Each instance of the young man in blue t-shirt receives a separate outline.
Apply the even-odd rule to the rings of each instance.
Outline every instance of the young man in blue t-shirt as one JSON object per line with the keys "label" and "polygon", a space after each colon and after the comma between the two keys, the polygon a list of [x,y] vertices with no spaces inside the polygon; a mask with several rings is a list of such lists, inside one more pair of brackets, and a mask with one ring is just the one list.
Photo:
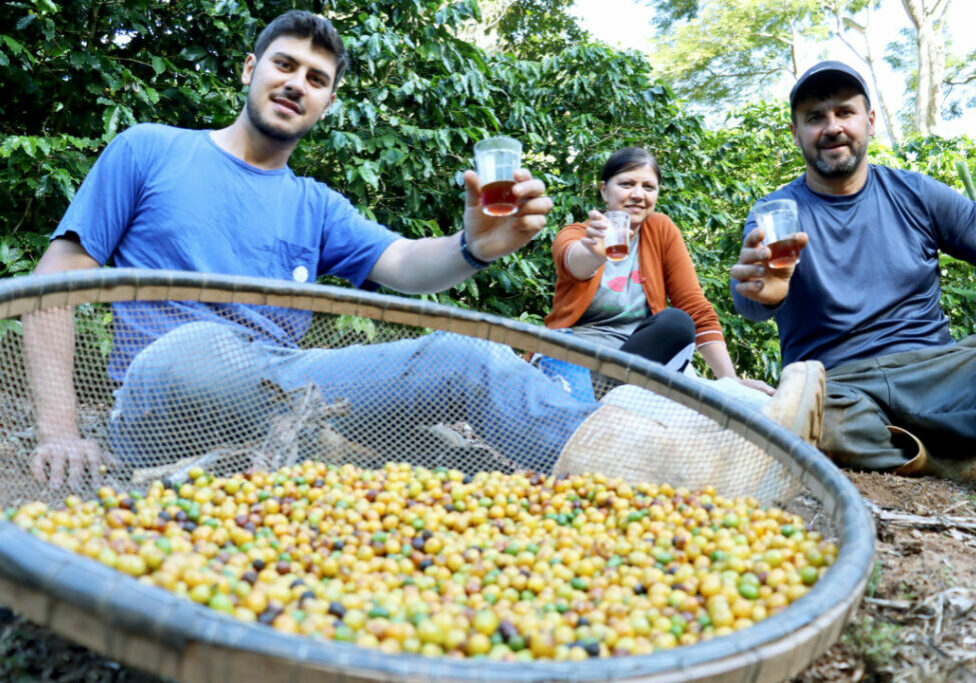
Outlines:
{"label": "young man in blue t-shirt", "polygon": [[[463,231],[447,237],[410,240],[364,218],[346,198],[314,179],[296,176],[286,164],[297,144],[328,112],[348,60],[341,40],[330,22],[309,12],[291,10],[267,25],[243,66],[242,81],[248,88],[245,106],[231,126],[211,132],[140,123],[116,137],[99,158],[65,214],[35,272],[41,274],[106,266],[183,270],[308,282],[325,273],[347,278],[354,286],[382,285],[408,294],[440,291],[467,279],[479,268],[524,246],[542,227],[552,204],[541,182],[522,169],[515,170],[516,215],[490,218],[481,212],[479,177],[470,170],[464,176],[467,195]],[[286,391],[313,380],[355,396],[355,381],[382,385],[381,372],[405,371],[418,357],[427,358],[427,382],[437,382],[436,374],[465,377],[452,385],[477,387],[460,393],[467,415],[501,444],[525,443],[508,413],[520,409],[527,420],[546,420],[534,433],[538,455],[554,460],[566,439],[594,409],[555,391],[541,373],[518,374],[526,364],[509,350],[504,354],[479,339],[438,334],[387,346],[364,359],[349,349],[300,351],[297,345],[308,325],[311,313],[264,306],[226,306],[188,302],[136,302],[114,307],[114,344],[109,373],[121,385],[109,429],[115,454],[138,461],[146,432],[165,432],[161,409],[180,414],[183,435],[197,434],[242,417],[231,409],[225,415],[160,400],[196,387],[211,397],[218,388],[227,396],[234,381],[256,387],[260,379],[252,370],[259,367]],[[73,320],[69,309],[24,316],[25,352],[35,398],[38,443],[30,460],[36,478],[58,487],[66,474],[74,482],[107,459],[97,444],[80,436],[72,387]],[[406,383],[386,382],[396,388],[369,397],[393,415],[437,407],[423,387],[405,398]],[[522,393],[485,378],[506,372],[521,379]],[[150,454],[166,458],[166,433]],[[235,358],[239,367],[219,367],[228,358]],[[156,418],[156,428],[141,421]],[[496,392],[486,396],[485,383]]]}
{"label": "young man in blue t-shirt", "polygon": [[867,149],[875,118],[864,81],[854,69],[834,60],[817,64],[800,77],[790,93],[791,131],[806,163],[806,173],[756,204],[784,198],[796,201],[800,231],[795,236],[802,255],[798,264],[782,268],[769,267],[770,251],[765,245],[753,211],[746,221],[744,243],[738,262],[731,268],[733,298],[738,312],[754,320],[775,319],[779,330],[784,364],[805,359],[821,360],[828,370],[824,430],[818,446],[843,466],[976,480],[976,335],[954,344],[940,303],[939,252],[976,264],[976,204],[943,184],[920,174],[868,164]]}
{"label": "young man in blue t-shirt", "polygon": [[[361,216],[348,200],[314,179],[295,176],[286,164],[299,141],[327,113],[347,62],[341,40],[329,22],[308,12],[290,11],[270,23],[243,64],[242,82],[249,88],[244,108],[230,127],[209,132],[141,123],[116,137],[99,158],[65,214],[35,272],[41,274],[108,265],[264,277],[306,282],[326,273],[344,277],[356,286],[382,285],[406,293],[435,292],[455,285],[492,261],[523,247],[541,228],[552,205],[541,182],[522,169],[515,170],[516,215],[490,218],[481,212],[478,175],[467,171],[464,230],[449,237],[408,240]],[[505,346],[465,336],[437,333],[391,343],[328,349],[299,349],[311,313],[267,306],[138,301],[113,306],[113,348],[108,373],[119,385],[108,426],[111,450],[130,464],[146,465],[201,454],[262,427],[277,390],[288,393],[315,387],[325,402],[349,401],[349,413],[332,420],[336,429],[377,452],[405,446],[416,427],[465,420],[490,444],[520,465],[545,471],[576,456],[593,457],[592,442],[615,454],[613,443],[650,452],[667,449],[681,468],[681,452],[722,454],[723,442],[697,432],[682,440],[658,420],[572,397]],[[24,353],[34,395],[37,443],[30,459],[34,477],[55,487],[99,469],[107,457],[98,444],[79,435],[72,381],[73,319],[69,309],[52,309],[24,316]],[[788,405],[776,419],[801,435],[819,426],[819,410],[801,416]],[[804,376],[793,383],[807,387]]]}

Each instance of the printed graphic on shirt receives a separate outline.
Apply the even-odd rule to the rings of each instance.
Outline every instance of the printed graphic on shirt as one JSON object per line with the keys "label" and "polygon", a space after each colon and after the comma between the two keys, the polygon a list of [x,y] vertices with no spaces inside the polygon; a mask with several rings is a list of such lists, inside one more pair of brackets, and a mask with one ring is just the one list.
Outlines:
{"label": "printed graphic on shirt", "polygon": [[636,235],[630,245],[628,256],[620,262],[606,261],[600,285],[585,313],[580,320],[580,324],[595,324],[612,327],[625,326],[630,327],[649,315],[649,309],[644,292],[638,267],[637,246]]}

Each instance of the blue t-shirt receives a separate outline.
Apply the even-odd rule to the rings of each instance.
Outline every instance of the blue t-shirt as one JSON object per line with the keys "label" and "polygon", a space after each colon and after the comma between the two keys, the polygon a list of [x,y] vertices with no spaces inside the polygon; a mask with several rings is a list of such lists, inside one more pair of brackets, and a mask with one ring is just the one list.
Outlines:
{"label": "blue t-shirt", "polygon": [[[208,131],[182,129],[155,124],[139,124],[120,134],[107,146],[87,176],[51,239],[75,232],[87,253],[100,263],[124,267],[179,270],[303,281],[328,273],[362,286],[380,254],[400,236],[363,217],[347,199],[316,180],[297,176],[288,168],[262,171],[217,147]],[[296,346],[312,318],[309,312],[263,306],[209,304],[185,302],[142,302],[114,305],[115,341],[109,372],[120,381],[133,356],[146,345],[179,324],[192,320],[223,320],[242,325],[266,341],[286,346]]]}
{"label": "blue t-shirt", "polygon": [[[797,201],[799,230],[809,234],[809,240],[791,280],[788,295],[777,307],[767,307],[738,295],[732,279],[732,293],[736,309],[747,318],[761,321],[775,316],[780,336],[783,363],[809,359],[820,360],[828,368],[856,360],[951,343],[947,318],[940,306],[939,251],[976,264],[976,204],[942,183],[918,173],[870,165],[866,185],[856,194],[845,196],[822,195],[811,190],[802,176],[758,202],[789,198]],[[756,228],[754,213],[749,212],[744,235]]]}

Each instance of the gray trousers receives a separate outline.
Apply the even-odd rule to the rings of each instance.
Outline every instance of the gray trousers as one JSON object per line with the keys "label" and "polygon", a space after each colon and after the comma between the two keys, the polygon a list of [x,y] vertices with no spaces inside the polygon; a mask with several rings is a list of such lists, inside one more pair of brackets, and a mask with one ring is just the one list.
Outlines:
{"label": "gray trousers", "polygon": [[871,470],[888,470],[900,467],[915,456],[914,449],[892,441],[886,426],[891,425],[907,430],[921,441],[932,456],[942,459],[966,460],[976,458],[976,334],[956,344],[898,353],[857,361],[833,368],[827,372],[824,431],[818,446],[841,466]]}

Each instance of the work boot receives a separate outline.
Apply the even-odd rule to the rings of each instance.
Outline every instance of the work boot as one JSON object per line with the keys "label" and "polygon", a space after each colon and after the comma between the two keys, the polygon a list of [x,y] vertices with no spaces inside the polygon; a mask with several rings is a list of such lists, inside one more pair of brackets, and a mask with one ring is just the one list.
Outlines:
{"label": "work boot", "polygon": [[760,410],[762,414],[797,435],[808,443],[816,446],[822,433],[825,395],[825,370],[823,364],[818,361],[802,361],[789,364],[782,371],[779,385],[774,395]]}
{"label": "work boot", "polygon": [[903,450],[912,458],[908,461],[894,470],[895,474],[911,477],[928,475],[957,481],[976,482],[976,458],[959,459],[937,458],[931,455],[918,437],[902,428],[890,425],[886,427],[891,435],[892,443]]}

